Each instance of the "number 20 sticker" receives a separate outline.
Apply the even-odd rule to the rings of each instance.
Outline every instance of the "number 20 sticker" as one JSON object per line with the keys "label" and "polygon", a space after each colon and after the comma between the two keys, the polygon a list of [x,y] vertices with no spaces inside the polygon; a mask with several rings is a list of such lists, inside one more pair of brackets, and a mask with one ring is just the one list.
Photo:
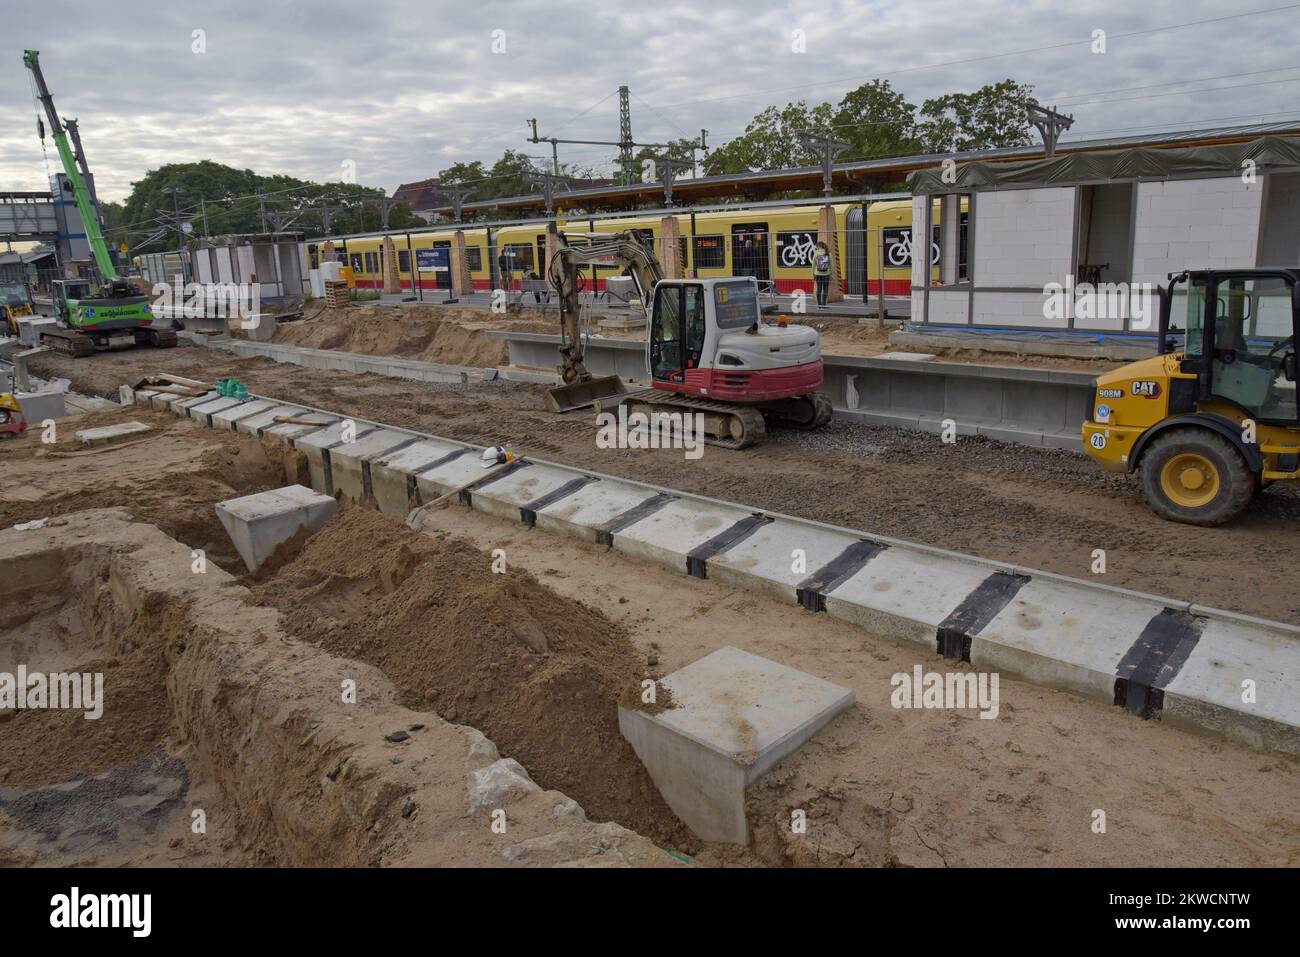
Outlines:
{"label": "number 20 sticker", "polygon": [[1096,432],[1090,438],[1090,443],[1094,448],[1099,450],[1105,448],[1107,444],[1107,436],[1101,432]]}

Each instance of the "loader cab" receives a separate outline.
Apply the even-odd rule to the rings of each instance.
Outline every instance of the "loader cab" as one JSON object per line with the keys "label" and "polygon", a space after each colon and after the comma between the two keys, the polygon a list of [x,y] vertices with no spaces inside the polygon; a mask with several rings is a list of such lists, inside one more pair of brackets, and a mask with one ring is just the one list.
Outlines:
{"label": "loader cab", "polygon": [[1161,353],[1177,352],[1182,372],[1196,374],[1196,399],[1202,402],[1223,401],[1255,421],[1286,426],[1300,424],[1300,404],[1297,397],[1296,333],[1300,330],[1300,270],[1276,269],[1190,271],[1174,277],[1162,292],[1159,337]]}

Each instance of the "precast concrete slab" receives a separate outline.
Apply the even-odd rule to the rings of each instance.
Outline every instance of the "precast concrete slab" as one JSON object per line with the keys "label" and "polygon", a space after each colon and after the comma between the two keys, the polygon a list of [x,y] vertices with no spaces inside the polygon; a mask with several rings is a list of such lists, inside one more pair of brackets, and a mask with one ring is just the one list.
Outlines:
{"label": "precast concrete slab", "polygon": [[244,401],[236,398],[219,396],[206,402],[187,406],[185,414],[204,425],[213,426],[211,417],[214,413],[238,406]]}
{"label": "precast concrete slab", "polygon": [[853,574],[825,592],[824,608],[831,616],[853,623],[876,634],[928,646],[933,652],[936,648],[938,627],[991,575],[990,567],[903,548],[890,547],[879,550]]}
{"label": "precast concrete slab", "polygon": [[474,450],[470,449],[461,454],[449,453],[449,457],[439,463],[416,474],[416,482],[417,492],[421,502],[426,503],[484,476],[486,470],[481,466],[479,454]]}
{"label": "precast concrete slab", "polygon": [[612,534],[612,544],[615,549],[637,557],[648,559],[689,573],[691,553],[715,540],[751,517],[752,513],[739,508],[691,499],[672,499],[650,514]]}
{"label": "precast concrete slab", "polygon": [[[282,417],[302,420],[293,422],[273,423],[262,430],[260,434],[294,445],[299,437],[307,435],[335,422],[348,421],[335,416],[316,412],[309,408],[299,408]],[[365,427],[357,424],[357,432],[364,431]]]}
{"label": "precast concrete slab", "polygon": [[328,450],[330,468],[334,489],[354,501],[360,503],[370,500],[370,463],[372,459],[410,445],[417,441],[417,437],[409,433],[380,428],[357,438],[352,443],[345,442]]}
{"label": "precast concrete slab", "polygon": [[[329,422],[337,421],[334,417],[310,413],[308,409],[298,406],[274,403],[267,408],[235,422],[236,431],[257,436],[264,434],[270,429],[280,427],[275,418],[282,417],[303,417],[316,418]],[[301,434],[296,431],[288,433],[278,433],[277,437],[283,441],[289,441],[294,434]],[[306,430],[315,427],[309,426],[291,427],[298,430]]]}
{"label": "precast concrete slab", "polygon": [[781,519],[777,519],[761,527],[725,551],[707,561],[707,577],[747,587],[757,587],[787,601],[798,601],[800,585],[848,551],[861,538],[848,533]]}
{"label": "precast concrete slab", "polygon": [[968,659],[975,669],[1008,672],[1042,684],[1109,701],[1115,700],[1115,684],[1121,662],[1153,620],[1166,609],[1162,603],[1113,590],[1106,601],[1069,583],[1043,576],[1026,581],[995,616],[979,629],[973,630]]}
{"label": "precast concrete slab", "polygon": [[[208,403],[214,399],[222,397],[214,390],[197,397],[173,397],[164,407],[179,416],[188,416],[190,407]],[[155,396],[168,395],[165,393],[154,393]]]}
{"label": "precast concrete slab", "polygon": [[268,400],[250,399],[230,408],[214,413],[211,417],[211,423],[213,427],[218,429],[235,430],[237,421],[274,407],[274,403]]}
{"label": "precast concrete slab", "polygon": [[601,541],[601,532],[607,526],[646,503],[658,501],[659,496],[639,486],[604,478],[598,481],[586,483],[568,495],[553,501],[535,510],[535,525],[548,530],[562,532],[593,541]]}
{"label": "precast concrete slab", "polygon": [[747,844],[749,840],[744,797],[746,788],[795,751],[838,714],[854,704],[853,691],[728,645],[661,679],[659,685],[671,695],[672,707],[654,714],[618,706],[620,733],[629,741],[670,807],[697,836],[706,841]]}
{"label": "precast concrete slab", "polygon": [[151,431],[151,427],[138,421],[130,421],[123,423],[107,426],[75,431],[73,436],[85,446],[100,446],[137,437],[141,434]]}
{"label": "precast concrete slab", "polygon": [[254,571],[273,554],[276,548],[304,529],[314,532],[324,525],[337,511],[337,502],[330,496],[317,493],[300,485],[293,485],[224,501],[216,504],[214,509],[249,571]]}
{"label": "precast concrete slab", "polygon": [[533,463],[525,460],[517,467],[474,487],[469,494],[471,505],[476,509],[495,516],[533,525],[537,508],[544,507],[552,495],[568,493],[592,481],[568,469]]}
{"label": "precast concrete slab", "polygon": [[1295,636],[1253,623],[1203,618],[1196,643],[1186,654],[1181,666],[1161,684],[1163,716],[1175,723],[1211,728],[1256,747],[1300,754],[1300,698],[1295,691],[1300,675],[1300,643]]}
{"label": "precast concrete slab", "polygon": [[[352,444],[374,429],[349,419],[343,419],[322,427],[295,427],[309,430],[298,434],[291,439],[293,447],[304,454],[308,462],[310,479],[314,489],[328,495],[334,494],[329,451],[346,443]],[[275,429],[268,429],[266,434],[275,434]]]}
{"label": "precast concrete slab", "polygon": [[429,439],[420,439],[412,444],[376,457],[369,462],[371,490],[377,508],[386,514],[404,518],[413,507],[417,494],[416,477],[418,473],[431,467],[453,455],[466,455],[470,450],[449,442]]}

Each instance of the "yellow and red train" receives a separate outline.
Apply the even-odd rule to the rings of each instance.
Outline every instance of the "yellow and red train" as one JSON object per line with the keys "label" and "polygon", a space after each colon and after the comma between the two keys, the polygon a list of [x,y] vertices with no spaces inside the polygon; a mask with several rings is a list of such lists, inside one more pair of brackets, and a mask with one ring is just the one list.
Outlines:
{"label": "yellow and red train", "polygon": [[[778,293],[813,292],[812,257],[818,234],[819,205],[674,213],[680,236],[679,253],[685,277],[751,276],[772,283]],[[884,293],[889,296],[910,296],[913,240],[911,233],[912,205],[910,199],[874,202],[867,207],[864,225],[862,204],[832,204],[835,215],[837,270],[843,292],[849,295],[879,295],[883,261]],[[545,243],[545,222],[490,228],[468,224],[463,229],[470,277],[474,288],[483,291],[501,283],[507,267],[514,282],[533,273],[541,277]],[[421,289],[443,289],[451,287],[451,251],[456,230],[451,228],[409,234],[392,232],[399,280],[402,290],[413,290],[413,277]],[[351,267],[357,288],[382,287],[381,235],[334,239],[336,258]],[[635,231],[654,242],[657,253],[664,259],[661,213],[605,219],[570,218],[561,220],[559,228],[572,234]],[[930,244],[931,265],[938,263],[938,202],[932,220],[936,224]],[[319,242],[306,243],[307,260],[313,268],[319,261]],[[595,283],[600,290],[612,269],[595,267]]]}

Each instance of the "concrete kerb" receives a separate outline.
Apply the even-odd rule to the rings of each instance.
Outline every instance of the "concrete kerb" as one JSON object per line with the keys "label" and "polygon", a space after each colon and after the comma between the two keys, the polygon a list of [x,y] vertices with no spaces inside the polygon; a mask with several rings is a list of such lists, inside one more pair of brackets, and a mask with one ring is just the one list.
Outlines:
{"label": "concrete kerb", "polygon": [[[925,646],[933,653],[944,645],[935,635],[936,620],[959,589],[951,587],[936,591],[936,583],[959,574],[965,585],[980,577],[1020,576],[1040,587],[1053,583],[1082,593],[1072,607],[1085,610],[1096,605],[1135,602],[1146,611],[1165,609],[1199,619],[1210,637],[1230,632],[1209,626],[1216,622],[1261,632],[1254,645],[1275,659],[1256,667],[1255,685],[1276,696],[1274,686],[1260,679],[1267,673],[1281,674],[1283,684],[1300,673],[1300,628],[1195,604],[837,526],[772,511],[757,513],[738,504],[530,457],[528,469],[543,468],[553,490],[563,475],[590,480],[571,494],[536,511],[536,523],[545,528],[607,542],[624,552],[687,571],[686,555],[731,521],[742,522],[759,513],[763,521],[742,539],[719,550],[700,565],[708,575],[756,584],[789,599],[793,574],[776,571],[778,555],[763,555],[768,572],[745,567],[745,557],[769,538],[785,547],[802,527],[812,539],[859,539],[881,545],[876,567],[860,579],[872,589],[865,599],[838,583],[824,595],[825,611],[889,636]],[[1005,668],[1007,674],[1115,703],[1118,675],[1105,672],[1114,663],[1114,646],[1138,637],[1128,632],[1141,615],[1120,615],[1123,624],[1108,650],[1085,652],[1094,638],[1085,628],[1078,633],[1074,648],[1065,658],[1053,657],[1047,646],[1018,643],[1023,636],[1006,626],[1011,616],[1029,614],[1026,606],[1039,592],[1037,586],[1001,609],[998,625],[985,633],[986,620],[964,636],[969,661]],[[1221,681],[1213,689],[1208,682],[1216,672],[1203,665],[1215,652],[1204,640],[1190,652],[1183,672],[1149,692],[1165,698],[1170,719],[1219,732],[1257,746],[1300,754],[1300,708],[1293,702],[1268,702],[1268,712],[1232,707]],[[481,470],[476,456],[461,454],[433,469],[413,475],[418,495],[424,501],[470,480]],[[649,515],[603,539],[595,519],[638,498],[643,503],[660,497],[667,500]],[[521,495],[490,495],[491,482],[471,497],[472,507],[519,519]],[[910,581],[911,594],[891,609],[888,599],[877,597],[903,585],[904,577],[890,578],[889,569],[908,553],[923,572]],[[477,452],[482,447],[411,430],[389,429],[419,439]],[[652,520],[660,511],[677,517],[677,540],[661,539],[665,516]],[[383,426],[356,418],[357,430]],[[936,594],[931,605],[910,604]],[[305,407],[309,412],[333,416],[324,410]],[[581,525],[574,519],[589,508]]]}

